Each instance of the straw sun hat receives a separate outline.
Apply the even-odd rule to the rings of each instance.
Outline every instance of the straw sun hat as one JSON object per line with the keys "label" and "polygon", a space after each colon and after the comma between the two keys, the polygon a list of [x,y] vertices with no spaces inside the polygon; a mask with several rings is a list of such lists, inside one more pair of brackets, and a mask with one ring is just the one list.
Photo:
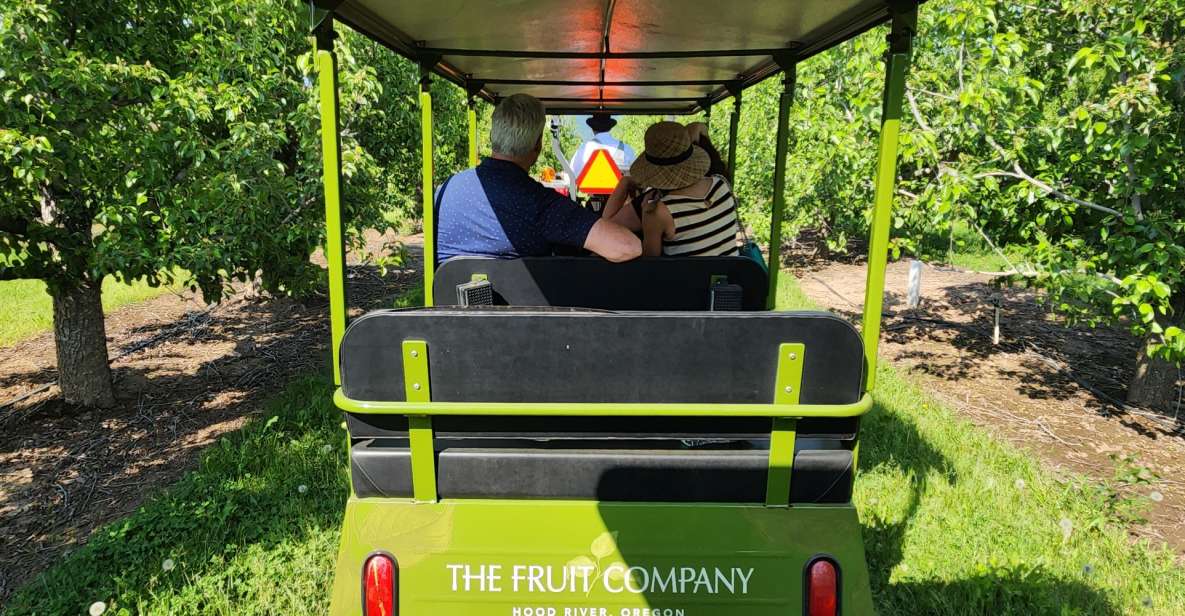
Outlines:
{"label": "straw sun hat", "polygon": [[692,143],[685,127],[679,123],[663,121],[655,124],[647,129],[644,139],[645,150],[630,167],[630,176],[642,186],[666,190],[673,190],[689,186],[704,178],[710,166],[710,160],[706,151]]}

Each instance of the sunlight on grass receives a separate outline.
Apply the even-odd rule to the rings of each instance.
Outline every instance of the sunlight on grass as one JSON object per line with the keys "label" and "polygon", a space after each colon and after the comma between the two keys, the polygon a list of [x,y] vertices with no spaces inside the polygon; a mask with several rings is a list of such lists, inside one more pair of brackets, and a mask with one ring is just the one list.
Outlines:
{"label": "sunlight on grass", "polygon": [[[1056,477],[1030,456],[997,440],[929,397],[922,389],[888,365],[881,365],[874,395],[878,404],[863,424],[855,500],[860,510],[876,606],[881,614],[1172,614],[1185,602],[1185,575],[1168,549],[1133,541],[1119,524],[1100,519],[1105,504],[1089,480],[1076,476]],[[785,276],[779,292],[780,308],[815,308],[791,276]]]}
{"label": "sunlight on grass", "polygon": [[[1055,477],[1029,456],[997,440],[936,402],[890,366],[880,368],[875,410],[863,423],[856,490],[876,605],[881,614],[968,614],[1174,614],[1185,601],[1185,576],[1169,551],[1132,541],[1120,525],[1100,518],[1103,500],[1086,479],[1074,476]],[[332,407],[329,382],[307,377],[290,384],[255,421],[207,449],[199,468],[125,519],[97,531],[88,544],[16,593],[9,606],[11,616],[83,613],[95,601],[106,602],[109,614],[309,614],[326,612],[341,519],[348,488],[340,416]],[[788,273],[778,295],[782,307],[812,307]]]}
{"label": "sunlight on grass", "polygon": [[[39,280],[13,280],[0,282],[0,314],[5,315],[0,321],[0,346],[8,345],[52,329],[52,301],[46,290],[46,284]],[[103,306],[105,312],[111,312],[123,306],[155,297],[168,291],[168,287],[152,287],[144,280],[136,281],[131,284],[120,283],[108,275],[103,284]]]}
{"label": "sunlight on grass", "polygon": [[[126,518],[96,532],[88,544],[18,592],[10,601],[8,616],[82,614],[96,601],[106,602],[109,614],[187,615],[192,614],[313,614],[326,612],[341,518],[348,490],[340,416],[332,408],[329,383],[317,378],[306,378],[289,385],[262,414],[239,432],[224,437],[208,448],[198,469]],[[172,570],[162,564],[171,559]]]}

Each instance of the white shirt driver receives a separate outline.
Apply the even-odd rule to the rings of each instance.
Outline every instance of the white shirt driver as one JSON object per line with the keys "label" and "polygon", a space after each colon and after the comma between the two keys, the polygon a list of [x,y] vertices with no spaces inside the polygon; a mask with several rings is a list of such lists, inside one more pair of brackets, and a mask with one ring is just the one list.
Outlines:
{"label": "white shirt driver", "polygon": [[634,150],[627,144],[614,137],[608,132],[600,132],[595,134],[591,140],[587,141],[580,146],[573,157],[571,164],[572,171],[578,179],[584,167],[591,158],[596,149],[606,150],[617,165],[623,175],[627,174],[630,166],[636,157]]}

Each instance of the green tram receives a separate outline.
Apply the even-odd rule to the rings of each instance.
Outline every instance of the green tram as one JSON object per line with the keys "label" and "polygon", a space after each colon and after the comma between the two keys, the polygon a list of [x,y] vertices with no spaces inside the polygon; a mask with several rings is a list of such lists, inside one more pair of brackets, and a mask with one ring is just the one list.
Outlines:
{"label": "green tram", "polygon": [[[463,1],[315,0],[313,16],[321,105],[335,400],[347,419],[351,481],[330,608],[333,615],[482,616],[853,615],[874,612],[857,513],[851,501],[860,417],[871,409],[904,84],[917,22],[918,1],[852,0],[741,1],[671,0]],[[733,105],[727,159],[733,168],[743,90],[780,74],[783,85],[777,118],[770,263],[778,264],[789,122],[798,63],[882,24],[890,23],[867,287],[861,330],[829,312],[773,312],[779,272],[745,257],[644,258],[616,265],[595,257],[453,259],[435,266],[433,207],[424,207],[426,308],[373,311],[347,323],[334,22],[341,22],[420,64],[422,76],[423,199],[433,203],[432,103],[427,86],[435,75],[466,89],[470,102],[470,158],[477,164],[475,102],[525,91],[544,101],[550,114],[692,115],[731,98]]]}

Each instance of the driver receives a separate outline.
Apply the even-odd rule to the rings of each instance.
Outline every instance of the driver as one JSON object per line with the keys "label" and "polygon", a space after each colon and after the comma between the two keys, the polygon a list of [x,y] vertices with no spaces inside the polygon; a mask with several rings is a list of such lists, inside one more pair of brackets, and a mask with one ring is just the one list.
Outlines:
{"label": "driver", "polygon": [[599,149],[606,150],[621,171],[625,172],[629,169],[636,157],[633,149],[627,144],[611,135],[611,130],[618,124],[608,113],[595,113],[586,120],[587,124],[594,133],[592,138],[581,145],[577,150],[571,162],[571,168],[576,177],[580,177],[582,170],[591,158],[594,151]]}
{"label": "driver", "polygon": [[435,197],[437,212],[436,258],[438,263],[455,256],[484,256],[508,258],[549,255],[559,246],[584,248],[612,262],[628,261],[641,255],[641,242],[630,230],[581,207],[574,202],[534,180],[528,173],[540,155],[546,117],[543,105],[536,98],[523,94],[515,94],[501,101],[492,114],[491,140],[492,154],[477,166],[452,176],[438,190]]}

